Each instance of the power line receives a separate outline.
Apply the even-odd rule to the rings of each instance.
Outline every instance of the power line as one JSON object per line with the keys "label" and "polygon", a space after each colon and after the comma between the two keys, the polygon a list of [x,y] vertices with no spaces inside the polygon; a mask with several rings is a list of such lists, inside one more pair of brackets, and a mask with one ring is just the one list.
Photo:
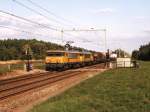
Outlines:
{"label": "power line", "polygon": [[63,24],[63,25],[65,24],[54,19],[50,18],[39,12],[27,6],[20,2],[16,0],[12,0],[12,1],[25,8],[43,17],[50,21],[52,21],[56,23]]}
{"label": "power line", "polygon": [[56,13],[51,12],[48,10],[44,8],[38,4],[30,0],[26,0],[35,6],[43,10],[51,15],[56,16],[54,17],[61,19],[59,20],[63,20],[70,23],[71,22],[72,24],[73,22],[72,23],[71,21],[64,18],[55,14]]}
{"label": "power line", "polygon": [[[96,32],[99,31],[103,31],[105,34],[104,33],[105,37],[105,51],[107,47],[107,45],[106,40],[107,42],[106,38],[106,31],[108,30],[104,29],[93,29],[95,28],[87,29],[74,29],[76,28],[69,30],[63,30],[64,33],[64,31],[71,32],[92,32],[90,31],[94,32],[92,31]],[[91,41],[86,41],[89,42]]]}
{"label": "power line", "polygon": [[[45,25],[39,23],[25,18],[23,17],[18,16],[8,12],[1,10],[0,11],[0,12],[11,16],[17,18],[31,23],[34,24],[47,28],[51,30],[60,31],[62,31]],[[83,38],[79,38],[85,42],[91,42],[88,40]],[[65,32],[66,35],[75,37],[77,36],[74,36]]]}
{"label": "power line", "polygon": [[[1,28],[6,28],[11,30],[18,31],[23,33],[27,33],[32,35],[35,36],[33,35],[41,36],[44,37],[42,36],[46,37],[48,35],[44,35],[36,33],[28,32],[30,31],[21,30],[15,27],[12,27],[0,25]],[[62,40],[60,39],[52,38],[56,40]]]}
{"label": "power line", "polygon": [[[5,28],[17,31],[24,33],[34,34],[34,33],[23,30],[18,29],[14,27],[4,26],[0,25],[1,28]],[[38,35],[40,35],[39,33]]]}
{"label": "power line", "polygon": [[[63,30],[61,32],[62,33],[62,42],[63,42],[63,34],[69,35],[68,36],[75,37],[75,38],[80,38],[80,40],[83,40],[79,42],[86,42],[86,43],[92,43],[94,41],[88,40],[89,39],[81,38],[80,36],[75,36],[69,33],[63,32]],[[78,40],[79,40],[79,39]]]}
{"label": "power line", "polygon": [[[62,31],[57,29],[52,29],[52,28],[44,25],[10,13],[11,13],[0,10],[0,12],[20,19],[32,23],[32,24],[35,24],[40,26],[45,27],[52,30],[55,30],[55,31]],[[89,42],[89,43],[92,42],[92,41],[89,40],[84,38],[80,38],[83,42]],[[77,36],[74,36],[70,34],[69,33],[63,32],[65,34],[69,36],[76,37],[76,38],[79,38]],[[32,32],[22,31],[22,32],[31,33]],[[43,35],[37,34],[41,36],[43,36]],[[20,30],[16,30],[16,31],[20,31]],[[69,31],[69,30],[65,30],[65,31]],[[5,28],[6,28],[6,25]],[[8,27],[7,27],[8,28]],[[14,29],[13,29],[14,30]],[[71,30],[70,30],[71,31]],[[33,33],[32,33],[33,34]]]}
{"label": "power line", "polygon": [[[9,21],[15,21],[16,22],[15,25],[17,23],[19,26],[17,26],[18,28],[21,24],[22,25],[26,25],[31,28],[37,28],[35,29],[40,28],[41,28],[41,26],[37,27],[37,23],[36,26],[33,26],[32,22],[30,25],[30,23],[26,21],[22,21],[22,19],[17,19],[19,18],[13,17],[12,18],[2,15],[0,15],[0,17],[2,17],[8,20]],[[12,24],[11,22],[12,26],[14,26],[13,22]],[[43,30],[42,28],[41,30]],[[23,23],[24,24],[22,24],[22,23]],[[6,24],[6,26],[7,26],[7,25]],[[23,27],[24,26],[22,26],[22,27]],[[25,26],[25,27],[26,27],[27,26]],[[49,30],[49,29],[48,28],[48,30]]]}
{"label": "power line", "polygon": [[[61,30],[55,29],[45,25],[35,22],[31,20],[27,19],[23,17],[18,16],[8,12],[1,10],[0,11],[0,12],[11,16],[17,18],[28,22],[34,24],[44,27],[48,29],[56,31],[60,31],[61,33]],[[66,33],[65,33],[66,35],[76,37],[70,34]],[[86,41],[86,40],[85,39],[85,41]]]}
{"label": "power line", "polygon": [[36,22],[23,17],[19,16],[16,15],[2,10],[0,10],[1,13],[6,14],[19,19],[26,21],[30,23],[35,24],[48,29],[56,31],[61,31],[55,28],[53,28],[49,26]]}
{"label": "power line", "polygon": [[27,22],[20,20],[19,20],[16,18],[12,18],[2,15],[0,15],[0,17],[6,18],[4,19],[6,20],[7,18],[8,21],[12,21],[12,20],[16,22],[19,22],[19,24],[22,23],[32,26],[34,25],[30,24],[27,24]]}

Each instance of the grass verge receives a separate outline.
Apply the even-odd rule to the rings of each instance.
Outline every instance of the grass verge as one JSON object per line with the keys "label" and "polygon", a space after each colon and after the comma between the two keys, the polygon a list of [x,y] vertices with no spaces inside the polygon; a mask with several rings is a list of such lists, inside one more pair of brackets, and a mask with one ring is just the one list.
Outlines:
{"label": "grass verge", "polygon": [[68,90],[62,94],[52,98],[41,104],[36,106],[32,109],[31,108],[30,112],[150,112],[150,62],[140,62],[141,67],[139,69],[127,68],[110,70],[103,73],[78,85]]}

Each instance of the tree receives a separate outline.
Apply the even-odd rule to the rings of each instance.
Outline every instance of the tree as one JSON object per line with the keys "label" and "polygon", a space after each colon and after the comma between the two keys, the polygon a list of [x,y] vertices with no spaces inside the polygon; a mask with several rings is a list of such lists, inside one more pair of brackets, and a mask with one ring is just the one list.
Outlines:
{"label": "tree", "polygon": [[125,51],[121,49],[118,49],[114,51],[117,53],[117,57],[123,58],[126,57],[130,57],[130,54]]}
{"label": "tree", "polygon": [[33,53],[31,48],[29,44],[25,44],[22,49],[22,54],[23,54],[21,59],[25,60],[24,59],[26,60],[31,59],[32,59]]}
{"label": "tree", "polygon": [[142,60],[146,60],[144,61],[149,60],[150,60],[150,42],[149,44],[143,45],[138,49],[140,50],[134,50],[132,53],[132,57],[136,59]]}
{"label": "tree", "polygon": [[139,57],[139,51],[138,50],[134,50],[132,53],[132,58],[134,59],[138,59]]}

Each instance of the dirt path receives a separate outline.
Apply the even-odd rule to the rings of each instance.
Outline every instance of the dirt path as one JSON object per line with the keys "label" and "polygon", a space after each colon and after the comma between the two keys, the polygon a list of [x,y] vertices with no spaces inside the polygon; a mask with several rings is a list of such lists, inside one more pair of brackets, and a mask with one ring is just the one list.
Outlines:
{"label": "dirt path", "polygon": [[14,70],[14,71],[3,74],[0,75],[0,80],[11,78],[23,75],[34,74],[38,73],[42,73],[46,72],[46,71],[38,69],[35,69],[29,72],[22,70]]}

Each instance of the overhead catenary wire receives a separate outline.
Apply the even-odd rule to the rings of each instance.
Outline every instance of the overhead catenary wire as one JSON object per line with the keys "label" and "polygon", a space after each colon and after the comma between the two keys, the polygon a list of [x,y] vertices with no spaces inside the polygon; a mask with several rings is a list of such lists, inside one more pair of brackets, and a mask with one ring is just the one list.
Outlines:
{"label": "overhead catenary wire", "polygon": [[[30,31],[21,30],[15,27],[6,26],[0,25],[1,28],[5,28],[10,29],[16,31],[22,32],[23,33],[34,34],[36,33],[28,32]],[[41,35],[42,34],[35,34],[37,35]]]}
{"label": "overhead catenary wire", "polygon": [[[12,27],[0,25],[0,28],[5,28],[16,31],[23,33],[29,34],[35,36],[36,35],[37,36],[44,37],[48,37],[50,35],[45,35],[31,32],[23,30],[21,30],[15,27]],[[55,40],[61,41],[61,39],[53,37],[53,39],[52,37],[50,38]],[[78,42],[83,42],[84,41],[85,43],[85,40],[81,41],[78,40]],[[71,34],[70,36],[72,36]],[[66,35],[67,35],[67,34],[66,33]],[[68,35],[69,35],[69,34],[68,33]],[[87,42],[87,41],[86,40],[86,42]]]}
{"label": "overhead catenary wire", "polygon": [[[30,22],[23,21],[19,19],[11,16],[9,18],[8,16],[0,15],[0,17],[3,17],[5,20],[8,20],[10,22],[11,21],[11,23],[13,25],[13,23],[12,22],[14,21],[14,22],[19,23],[19,25],[23,25],[23,24],[31,27],[31,26],[34,27],[32,23],[31,24],[28,24]],[[36,28],[37,28],[37,25],[36,25]],[[24,23],[22,24],[22,23]],[[7,26],[7,25],[6,25]],[[41,27],[41,26],[40,27]]]}
{"label": "overhead catenary wire", "polygon": [[[26,33],[31,35],[35,35],[43,37],[48,37],[48,35],[45,35],[31,32],[23,30],[20,30],[19,28],[7,26],[0,25],[1,28],[5,28],[16,31],[23,33]],[[88,40],[82,39],[80,40],[83,40],[79,42],[90,42]],[[61,39],[60,39],[56,38],[58,39],[54,38],[53,39],[61,41]],[[65,34],[68,35],[70,34]],[[71,34],[70,36],[72,36]],[[74,37],[74,36],[73,35],[73,37]],[[51,36],[51,38],[52,38],[52,37]]]}
{"label": "overhead catenary wire", "polygon": [[40,5],[30,0],[26,0],[36,7],[41,9],[51,15],[59,19],[60,20],[62,20],[68,23],[75,24],[73,22],[62,17],[57,15],[54,13],[50,11],[45,8],[44,8]]}
{"label": "overhead catenary wire", "polygon": [[[34,36],[48,37],[49,35],[36,34],[38,33],[28,32],[29,31],[21,30],[15,27],[3,26],[1,24],[0,27],[2,27],[2,28],[6,28],[11,30],[18,31],[22,33],[27,33],[28,35],[33,35]],[[89,41],[83,40],[83,41],[80,41],[78,40],[76,43],[80,42],[93,43],[93,42],[88,42]],[[57,38],[53,37],[53,39],[58,40],[58,41],[61,41],[61,39],[57,39]],[[103,44],[94,43],[94,45],[98,45],[98,46]],[[24,35],[25,36],[25,35]],[[51,38],[52,38],[52,37]]]}
{"label": "overhead catenary wire", "polygon": [[[18,31],[22,33],[26,33],[34,36],[36,35],[37,36],[47,37],[47,35],[44,35],[31,32],[23,30],[21,30],[15,27],[6,26],[0,25],[1,28],[6,28],[11,30]],[[86,40],[80,41],[78,39],[78,42],[94,43],[92,44],[96,45],[103,45],[101,44],[95,43],[91,41]],[[53,38],[53,39],[61,41],[61,39],[59,39]],[[52,38],[52,37],[51,36],[51,38]]]}
{"label": "overhead catenary wire", "polygon": [[[105,34],[104,33],[105,37],[105,42],[104,47],[105,45],[105,51],[107,46],[106,45],[106,31],[108,30],[104,29],[93,29],[95,28],[87,29],[78,29],[72,28],[74,29],[69,30],[71,29],[67,30],[63,30],[63,32],[67,31],[68,32],[90,32],[93,31],[91,32],[103,31]],[[98,45],[99,44],[94,42],[94,41],[87,40],[84,42],[90,42]]]}
{"label": "overhead catenary wire", "polygon": [[[79,38],[81,39],[80,40],[82,40],[82,42],[90,42],[88,43],[93,42],[89,40],[81,37],[79,36],[75,36],[69,33],[63,32],[61,32],[67,35],[72,37]],[[62,35],[62,40],[65,40],[63,38],[63,34]],[[78,39],[78,42],[79,40],[80,39]]]}
{"label": "overhead catenary wire", "polygon": [[[24,33],[31,34],[32,35],[36,35],[44,37],[48,36],[49,35],[45,35],[31,32],[23,30],[20,30],[19,28],[7,26],[0,25],[1,28],[6,28],[11,30],[18,31]],[[82,38],[79,39],[83,40],[79,42],[90,42],[90,41]],[[78,37],[76,36],[74,36],[68,33],[64,34],[66,35],[74,37]],[[54,38],[52,39],[60,40],[61,41],[63,39],[58,39]],[[78,39],[78,41],[79,41],[79,40]],[[91,41],[91,42],[92,42],[93,41]]]}
{"label": "overhead catenary wire", "polygon": [[[21,30],[15,27],[10,27],[10,26],[3,26],[3,25],[0,25],[1,28],[6,28],[11,30],[18,31],[18,32],[25,33],[35,36],[36,35],[36,36],[48,37],[49,35],[43,35],[43,34],[33,33],[33,32],[29,32],[29,31]],[[61,39],[56,39],[56,38],[53,38],[53,39],[55,39],[55,40],[61,40]],[[51,37],[52,38],[52,37]]]}
{"label": "overhead catenary wire", "polygon": [[16,0],[12,0],[12,1],[25,8],[43,17],[50,21],[54,21],[52,22],[58,23],[62,25],[62,24],[65,25],[65,24],[61,22],[51,18],[47,16],[46,16],[40,12],[35,10],[32,8],[31,8],[28,6]]}
{"label": "overhead catenary wire", "polygon": [[[30,30],[31,31],[30,29],[34,30],[32,29],[34,29],[38,30],[37,29],[43,30],[46,31],[44,30],[49,31],[54,31],[52,30],[44,27],[44,29],[42,25],[42,27],[36,24],[33,24],[29,22],[25,21],[21,19],[19,19],[15,17],[12,16],[2,15],[0,13],[0,17],[5,18],[3,19],[8,20],[8,22],[12,21],[11,22],[9,26],[11,25],[11,26],[15,27],[15,25],[17,29],[17,26],[20,30],[20,28],[23,29],[28,30],[26,31]],[[11,21],[10,18],[10,16],[11,17]],[[4,25],[7,26],[9,25]],[[14,20],[14,24],[13,22]]]}
{"label": "overhead catenary wire", "polygon": [[56,31],[61,31],[57,29],[43,24],[39,23],[29,19],[19,16],[16,15],[9,12],[8,12],[1,10],[0,11],[1,13],[6,14],[11,16],[25,21],[30,23],[35,24],[48,29]]}
{"label": "overhead catenary wire", "polygon": [[[8,12],[1,10],[0,11],[1,13],[6,14],[11,16],[25,21],[30,23],[35,24],[48,29],[61,32],[61,30],[54,28],[51,27],[40,23],[34,21],[20,16],[18,16],[9,12]],[[65,34],[69,36],[73,36],[73,35],[66,33]],[[75,37],[75,36],[74,35],[74,37]]]}
{"label": "overhead catenary wire", "polygon": [[[47,29],[58,31],[62,31],[55,28],[49,27],[51,26],[44,25],[39,23],[26,18],[18,16],[8,12],[1,10],[0,11],[0,12],[6,14],[17,18],[31,23],[34,24],[41,26],[45,28],[49,28]],[[86,39],[81,38],[79,38],[85,42],[90,42],[90,41]],[[70,35],[74,37],[76,37],[70,34],[64,33],[66,34],[70,36]]]}
{"label": "overhead catenary wire", "polygon": [[[41,26],[48,29],[61,32],[61,30],[55,29],[45,25],[39,23],[25,18],[23,17],[18,16],[8,12],[1,10],[0,11],[0,12],[14,17],[28,22],[34,24]],[[71,36],[76,37],[68,33],[65,33],[65,35]],[[87,40],[80,38],[84,41],[88,41]]]}
{"label": "overhead catenary wire", "polygon": [[[28,22],[35,23],[33,24],[37,23],[36,24],[41,26],[41,24],[43,28],[44,27],[49,28],[48,26],[38,23],[28,19],[24,18],[24,17],[17,16],[13,14],[11,14],[9,13],[9,15],[13,16],[18,18],[19,17],[19,19],[22,19]],[[51,26],[50,29],[53,30],[60,31],[60,30],[52,28]],[[89,42],[89,40],[85,39],[82,38],[82,39],[84,42],[87,41]],[[70,34],[65,33],[65,34],[70,36],[70,35],[74,37],[76,37]],[[8,14],[8,11],[7,13],[5,11],[5,15],[6,14]],[[16,2],[19,3],[20,5],[20,2]],[[1,9],[0,12],[2,12]],[[15,1],[17,0],[12,0]],[[23,5],[22,3],[21,5]],[[27,6],[26,8],[28,8]],[[3,12],[4,14],[4,11]]]}

